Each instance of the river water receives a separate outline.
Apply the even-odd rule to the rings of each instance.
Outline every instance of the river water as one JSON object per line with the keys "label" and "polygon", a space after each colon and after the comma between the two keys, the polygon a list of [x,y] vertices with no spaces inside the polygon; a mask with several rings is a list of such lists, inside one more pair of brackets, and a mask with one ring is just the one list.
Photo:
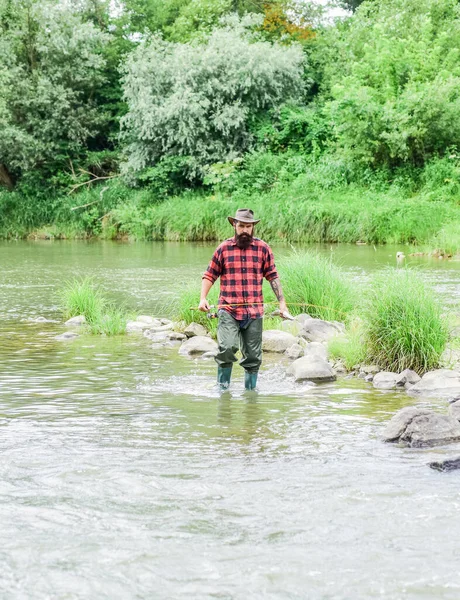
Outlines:
{"label": "river water", "polygon": [[[281,359],[265,356],[258,396],[244,396],[242,371],[237,367],[231,394],[219,398],[214,387],[214,362],[181,358],[175,349],[152,349],[148,339],[135,335],[109,339],[84,335],[68,343],[53,338],[64,331],[57,296],[65,281],[75,276],[92,274],[109,297],[137,313],[154,314],[170,305],[189,281],[198,280],[214,248],[204,244],[133,244],[66,242],[1,242],[0,249],[0,599],[272,599],[458,599],[460,595],[459,544],[460,474],[438,473],[426,467],[429,461],[460,455],[460,445],[428,449],[406,449],[380,442],[380,433],[393,412],[415,402],[404,393],[377,392],[360,380],[344,379],[325,385],[297,384],[285,376]],[[397,248],[324,247],[359,286],[374,271],[393,263]],[[457,300],[460,263],[408,258],[432,283],[448,311]],[[42,316],[51,322],[33,321]]]}

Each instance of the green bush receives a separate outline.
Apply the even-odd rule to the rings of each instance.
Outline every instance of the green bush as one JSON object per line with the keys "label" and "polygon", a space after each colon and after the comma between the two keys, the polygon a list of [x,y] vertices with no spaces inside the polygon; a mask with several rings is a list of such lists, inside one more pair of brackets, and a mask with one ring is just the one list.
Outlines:
{"label": "green bush", "polygon": [[68,318],[81,315],[85,316],[87,325],[91,333],[96,334],[102,334],[110,336],[126,333],[126,329],[127,317],[124,311],[113,306],[106,299],[90,278],[86,278],[81,280],[75,279],[67,283],[61,294],[61,301],[65,317]]}
{"label": "green bush", "polygon": [[408,269],[400,270],[388,269],[374,278],[369,294],[369,300],[365,310],[365,338],[368,360],[377,363],[381,368],[399,372],[408,367],[420,373],[436,368],[448,338],[447,328],[441,316],[441,309],[430,291],[416,273]]}
{"label": "green bush", "polygon": [[295,315],[304,312],[321,319],[347,322],[355,308],[355,294],[351,285],[337,267],[329,260],[313,252],[295,252],[288,257],[278,261],[278,268],[285,296],[291,313]]}

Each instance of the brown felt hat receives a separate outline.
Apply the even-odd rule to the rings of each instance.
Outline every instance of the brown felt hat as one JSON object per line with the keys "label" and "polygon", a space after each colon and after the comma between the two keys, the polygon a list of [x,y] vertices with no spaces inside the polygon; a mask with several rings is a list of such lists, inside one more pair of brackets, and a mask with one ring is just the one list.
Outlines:
{"label": "brown felt hat", "polygon": [[257,224],[261,219],[254,219],[254,214],[252,210],[247,208],[241,208],[236,211],[235,217],[228,216],[229,222],[233,225],[235,221],[246,223],[250,223]]}

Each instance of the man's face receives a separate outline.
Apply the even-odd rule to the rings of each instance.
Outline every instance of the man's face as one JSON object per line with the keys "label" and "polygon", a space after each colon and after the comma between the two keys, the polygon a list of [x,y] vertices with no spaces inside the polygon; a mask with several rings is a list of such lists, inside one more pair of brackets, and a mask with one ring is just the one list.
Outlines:
{"label": "man's face", "polygon": [[239,248],[248,248],[252,242],[253,236],[254,224],[235,221],[234,223],[235,233],[235,237],[236,243]]}

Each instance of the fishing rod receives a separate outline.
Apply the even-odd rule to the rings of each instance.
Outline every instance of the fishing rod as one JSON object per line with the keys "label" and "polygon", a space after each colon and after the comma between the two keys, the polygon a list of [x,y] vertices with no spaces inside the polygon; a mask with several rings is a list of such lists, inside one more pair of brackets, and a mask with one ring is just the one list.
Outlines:
{"label": "fishing rod", "polygon": [[[210,309],[217,309],[228,307],[233,307],[248,306],[252,307],[264,305],[274,304],[278,304],[278,301],[270,301],[266,302],[257,302],[233,303],[210,305]],[[292,302],[287,302],[286,305],[291,306],[311,307],[334,311],[334,312],[342,314],[347,315],[345,312],[331,307],[319,305],[303,302],[298,303]],[[208,318],[218,318],[217,313],[212,313],[207,313]],[[283,318],[283,315],[278,311],[274,311],[271,316],[280,316]],[[295,319],[288,313],[284,318],[287,318],[289,321]],[[199,307],[190,307],[190,310],[200,310]],[[279,314],[274,314],[277,312]]]}

